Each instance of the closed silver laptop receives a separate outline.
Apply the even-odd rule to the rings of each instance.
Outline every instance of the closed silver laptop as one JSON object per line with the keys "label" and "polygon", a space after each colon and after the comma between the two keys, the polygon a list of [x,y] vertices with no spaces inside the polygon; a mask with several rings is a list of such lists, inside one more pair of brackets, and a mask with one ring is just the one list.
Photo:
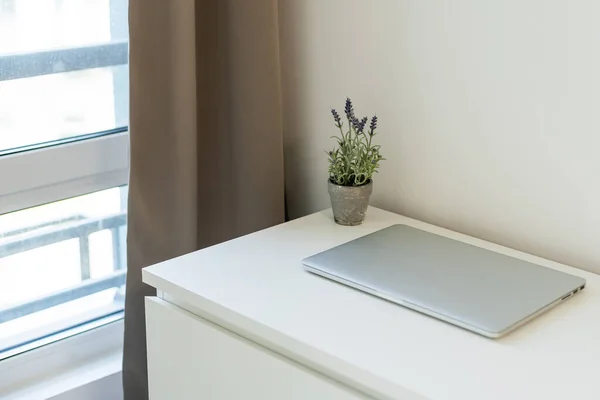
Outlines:
{"label": "closed silver laptop", "polygon": [[507,333],[534,317],[565,300],[584,288],[586,281],[581,278],[404,225],[394,225],[302,260],[306,270],[453,324],[488,337],[497,338]]}

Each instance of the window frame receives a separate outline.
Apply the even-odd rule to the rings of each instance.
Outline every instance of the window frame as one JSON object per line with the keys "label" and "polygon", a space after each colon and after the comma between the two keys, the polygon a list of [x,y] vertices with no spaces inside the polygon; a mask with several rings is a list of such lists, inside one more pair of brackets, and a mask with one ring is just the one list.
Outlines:
{"label": "window frame", "polygon": [[79,328],[60,337],[53,337],[47,344],[5,359],[0,361],[0,374],[2,378],[0,385],[0,398],[9,397],[46,398],[61,394],[75,388],[89,383],[121,370],[121,363],[124,326],[122,316],[111,316]]}
{"label": "window frame", "polygon": [[[81,136],[76,136],[54,142],[34,144],[17,149],[0,149],[0,215],[128,184],[129,172],[129,139],[128,128],[124,127],[105,132],[81,132]],[[56,375],[56,369],[79,364],[86,360],[94,360],[117,351],[121,353],[122,341],[122,311],[51,336],[23,346],[23,352],[15,352],[12,356],[0,360],[0,374],[3,378],[0,388],[0,396],[7,390],[41,377],[42,372]],[[0,82],[9,80],[97,68],[123,65],[128,63],[128,40],[112,40],[104,43],[15,54],[0,54]],[[111,18],[127,12],[127,1],[110,0]],[[111,26],[111,36],[127,36],[127,24],[118,23]],[[119,112],[128,113],[127,105],[119,104]],[[114,78],[122,81],[128,77],[121,73]]]}
{"label": "window frame", "polygon": [[11,212],[89,193],[127,184],[129,172],[129,140],[128,131],[99,137],[46,147],[0,156],[0,171],[19,171],[19,174],[4,173],[0,174],[0,214]]}

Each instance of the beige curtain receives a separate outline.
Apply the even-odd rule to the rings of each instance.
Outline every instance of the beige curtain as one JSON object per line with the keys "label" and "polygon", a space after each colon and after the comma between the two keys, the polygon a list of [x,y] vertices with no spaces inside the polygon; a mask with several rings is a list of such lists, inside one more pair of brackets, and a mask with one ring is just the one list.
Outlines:
{"label": "beige curtain", "polygon": [[125,400],[142,400],[148,398],[145,337],[144,296],[153,295],[153,291],[141,282],[141,268],[281,222],[284,218],[283,161],[278,45],[277,0],[130,0],[130,66],[131,108],[130,113],[131,169],[129,189],[128,262],[123,373]]}

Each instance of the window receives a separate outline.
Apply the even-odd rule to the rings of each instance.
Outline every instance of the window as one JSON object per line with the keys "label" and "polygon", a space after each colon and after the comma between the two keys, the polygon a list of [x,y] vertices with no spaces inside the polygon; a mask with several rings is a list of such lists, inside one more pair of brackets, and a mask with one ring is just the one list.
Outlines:
{"label": "window", "polygon": [[125,251],[128,164],[128,73],[127,0],[0,0],[0,359],[82,330],[122,315],[126,264]]}

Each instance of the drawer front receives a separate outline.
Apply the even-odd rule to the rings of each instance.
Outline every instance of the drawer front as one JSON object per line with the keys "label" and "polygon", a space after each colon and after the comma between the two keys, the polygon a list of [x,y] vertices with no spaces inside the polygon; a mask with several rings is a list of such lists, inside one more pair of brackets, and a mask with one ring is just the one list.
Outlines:
{"label": "drawer front", "polygon": [[149,388],[151,400],[176,400],[180,399],[225,400],[257,399],[264,400],[304,400],[308,399],[355,400],[369,398],[271,351],[158,298],[146,298],[146,310]]}

